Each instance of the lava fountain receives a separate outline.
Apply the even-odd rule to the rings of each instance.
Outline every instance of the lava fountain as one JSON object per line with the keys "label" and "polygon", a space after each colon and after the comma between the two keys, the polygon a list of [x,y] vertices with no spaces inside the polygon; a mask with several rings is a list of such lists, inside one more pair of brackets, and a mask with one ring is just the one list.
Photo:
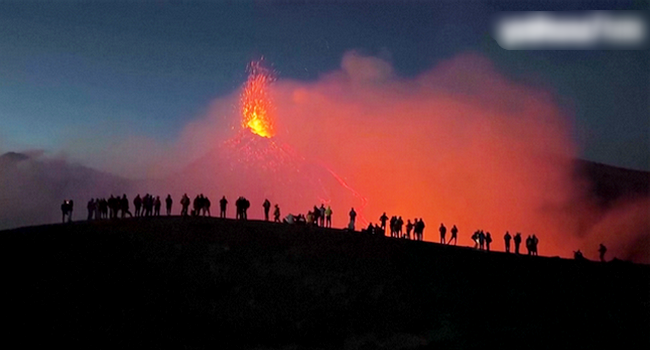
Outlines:
{"label": "lava fountain", "polygon": [[276,139],[274,107],[270,91],[271,84],[276,80],[273,72],[264,66],[264,60],[250,62],[247,68],[248,78],[244,84],[240,98],[241,128],[238,133],[224,143],[224,153],[229,158],[226,163],[230,171],[245,175],[249,186],[241,190],[252,195],[251,199],[257,200],[263,197],[269,197],[289,209],[283,213],[304,214],[315,204],[331,205],[336,214],[334,218],[335,225],[342,226],[344,216],[347,221],[347,208],[354,207],[358,215],[357,222],[362,225],[367,225],[368,221],[363,217],[363,210],[369,200],[351,186],[346,180],[321,160],[301,154],[289,145]]}

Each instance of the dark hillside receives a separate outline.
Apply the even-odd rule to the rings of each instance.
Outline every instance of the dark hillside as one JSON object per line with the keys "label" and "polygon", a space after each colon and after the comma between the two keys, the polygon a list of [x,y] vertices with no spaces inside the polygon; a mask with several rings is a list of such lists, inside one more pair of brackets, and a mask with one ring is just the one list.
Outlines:
{"label": "dark hillside", "polygon": [[236,222],[232,220],[172,217],[41,226],[2,231],[5,302],[3,313],[11,326],[5,326],[5,342],[21,341],[22,347],[38,344],[91,348],[101,347],[122,348],[294,348],[343,349],[453,348],[468,349],[505,348],[650,349],[650,267],[617,261],[604,264],[591,262],[479,252],[471,249],[361,235],[357,233],[259,222]]}

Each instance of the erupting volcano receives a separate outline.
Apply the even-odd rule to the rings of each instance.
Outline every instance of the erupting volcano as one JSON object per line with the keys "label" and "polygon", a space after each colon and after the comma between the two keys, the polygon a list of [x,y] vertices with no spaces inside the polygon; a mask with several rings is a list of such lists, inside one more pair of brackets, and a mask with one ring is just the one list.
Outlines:
{"label": "erupting volcano", "polygon": [[285,208],[282,215],[304,213],[315,205],[331,205],[336,214],[334,218],[337,225],[342,226],[347,222],[347,213],[352,206],[358,214],[357,223],[366,226],[368,222],[363,215],[363,210],[369,200],[351,187],[345,178],[339,175],[321,160],[300,153],[289,145],[276,138],[274,106],[272,101],[270,88],[275,79],[274,73],[264,66],[264,60],[250,62],[247,68],[248,76],[240,95],[241,127],[237,134],[224,142],[221,148],[220,156],[226,159],[223,167],[230,170],[235,187],[244,195],[255,201],[267,198]]}

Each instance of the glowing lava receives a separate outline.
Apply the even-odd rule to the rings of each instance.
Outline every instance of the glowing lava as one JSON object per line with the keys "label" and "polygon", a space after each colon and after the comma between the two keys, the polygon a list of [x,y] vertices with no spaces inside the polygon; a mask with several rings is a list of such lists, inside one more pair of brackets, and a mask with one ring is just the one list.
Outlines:
{"label": "glowing lava", "polygon": [[274,81],[274,75],[262,65],[263,60],[251,62],[247,69],[249,75],[241,95],[241,110],[243,114],[242,122],[242,126],[249,129],[251,132],[260,136],[269,138],[275,135],[274,124],[274,119],[272,113],[272,102],[268,93],[268,87],[270,83]]}

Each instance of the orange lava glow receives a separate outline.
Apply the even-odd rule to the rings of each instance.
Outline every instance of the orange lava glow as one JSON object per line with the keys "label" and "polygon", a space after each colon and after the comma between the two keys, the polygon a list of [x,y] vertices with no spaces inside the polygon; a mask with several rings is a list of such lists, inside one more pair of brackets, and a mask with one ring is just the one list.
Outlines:
{"label": "orange lava glow", "polygon": [[273,74],[261,64],[264,62],[260,60],[251,62],[247,69],[249,75],[241,95],[242,127],[247,128],[253,133],[260,136],[270,138],[275,135],[274,124],[274,119],[272,113],[272,102],[268,94],[268,86],[274,79]]}

